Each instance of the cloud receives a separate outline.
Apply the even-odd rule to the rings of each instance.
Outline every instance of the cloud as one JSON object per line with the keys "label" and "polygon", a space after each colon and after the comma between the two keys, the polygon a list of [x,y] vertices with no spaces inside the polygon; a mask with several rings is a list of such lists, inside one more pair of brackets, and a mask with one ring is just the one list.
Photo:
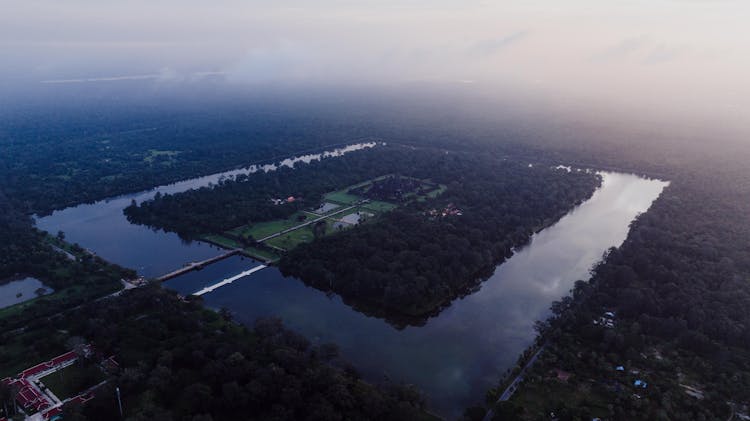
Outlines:
{"label": "cloud", "polygon": [[78,83],[101,82],[119,81],[128,80],[139,80],[158,79],[160,74],[144,74],[142,75],[131,75],[111,76],[91,78],[67,79],[58,79],[44,80],[39,82],[45,84],[59,84]]}
{"label": "cloud", "polygon": [[652,51],[643,59],[643,63],[648,64],[658,64],[674,60],[684,55],[688,51],[688,47],[682,46],[658,45],[652,49]]}
{"label": "cloud", "polygon": [[627,38],[614,45],[608,47],[592,55],[591,60],[599,62],[604,62],[629,56],[644,48],[648,43],[648,39],[642,35],[638,37],[633,37]]}
{"label": "cloud", "polygon": [[252,48],[239,60],[227,69],[227,77],[229,81],[251,83],[266,82],[276,80],[307,79],[316,77],[321,75],[321,68],[325,68],[333,60],[331,56],[323,53],[322,49],[310,43],[282,41],[274,45]]}
{"label": "cloud", "polygon": [[224,75],[224,72],[210,71],[194,72],[187,75],[182,75],[170,69],[162,69],[159,73],[127,75],[106,76],[86,78],[62,79],[52,79],[39,81],[43,84],[67,84],[84,83],[107,82],[129,81],[136,80],[153,80],[165,82],[172,81],[196,81],[207,77],[214,76]]}
{"label": "cloud", "polygon": [[495,54],[504,49],[526,38],[528,34],[527,31],[518,31],[504,37],[496,39],[491,39],[480,41],[469,48],[470,55],[477,56],[487,56]]}
{"label": "cloud", "polygon": [[643,64],[657,64],[673,60],[681,56],[690,49],[684,45],[673,45],[662,43],[658,43],[644,36],[627,38],[616,44],[606,48],[598,52],[591,56],[591,60],[597,62],[606,62],[621,59],[634,58]]}

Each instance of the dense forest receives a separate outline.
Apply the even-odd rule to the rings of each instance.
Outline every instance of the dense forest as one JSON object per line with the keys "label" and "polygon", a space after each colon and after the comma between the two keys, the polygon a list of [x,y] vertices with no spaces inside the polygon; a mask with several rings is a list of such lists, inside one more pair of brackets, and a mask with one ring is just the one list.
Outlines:
{"label": "dense forest", "polygon": [[148,189],[163,184],[260,162],[267,163],[299,153],[323,150],[357,141],[359,130],[350,128],[344,130],[334,124],[326,125],[314,117],[296,113],[281,103],[266,110],[261,103],[237,108],[235,104],[223,100],[198,107],[174,103],[167,105],[112,106],[105,104],[85,104],[79,108],[62,105],[35,119],[37,111],[21,116],[0,115],[0,174],[6,193],[25,204],[31,210],[42,214],[71,205],[102,199],[124,193]]}
{"label": "dense forest", "polygon": [[[289,126],[282,115],[268,118],[268,128],[237,129],[235,125],[253,112],[217,124],[190,122],[199,114],[142,118],[155,110],[116,110],[124,117],[117,125],[111,121],[112,109],[102,111],[24,117],[24,124],[0,124],[0,180],[7,196],[0,194],[0,280],[16,274],[35,275],[57,290],[85,281],[87,273],[100,279],[85,286],[112,285],[129,273],[82,254],[73,261],[51,247],[54,241],[33,229],[28,214],[144,188],[306,149],[349,140],[354,133],[390,134],[389,139],[452,149],[449,160],[470,148],[499,159],[504,156],[535,164],[533,172],[559,164],[637,172],[670,180],[673,184],[633,226],[627,241],[595,269],[592,283],[578,282],[570,297],[553,304],[554,318],[539,325],[545,349],[537,365],[510,402],[496,406],[496,419],[538,419],[554,412],[559,419],[727,419],[738,414],[750,398],[748,325],[750,246],[747,159],[747,147],[693,142],[679,138],[656,142],[650,132],[629,137],[601,136],[602,128],[550,127],[534,141],[504,130],[457,123],[450,131],[430,117],[428,125],[415,126],[408,115],[390,130],[335,130],[312,119]],[[288,332],[264,337],[262,322],[260,332],[236,333],[243,330],[158,292],[154,298],[167,312],[160,314],[148,297],[137,291],[57,317],[51,325],[44,316],[81,303],[37,298],[27,314],[11,320],[2,315],[0,368],[21,368],[65,350],[67,333],[105,338],[96,346],[122,356],[123,371],[111,385],[125,385],[131,372],[142,387],[125,395],[125,411],[130,416],[153,420],[174,404],[173,418],[220,419],[224,409],[193,407],[193,396],[210,394],[212,404],[235,394],[237,388],[202,379],[190,365],[190,357],[208,363],[225,361],[235,348],[211,348],[225,338],[242,337],[233,343],[265,352],[252,368],[274,370],[281,364],[272,359],[289,355]],[[273,384],[274,394],[258,402],[254,384],[238,382],[249,404],[271,403],[257,413],[265,415],[304,403],[308,396],[293,394],[282,403],[283,383]],[[67,409],[68,418],[112,418],[113,394],[108,390],[88,407]],[[420,407],[415,394],[385,390],[371,395],[386,408]],[[331,368],[328,379],[338,377],[351,390],[359,390],[352,369]],[[388,214],[387,219],[414,218],[431,209],[414,207]],[[292,346],[294,356],[316,354],[321,362],[330,351],[308,346],[304,352]],[[613,329],[592,324],[608,310],[616,314]],[[448,183],[449,190],[430,206],[447,205],[459,191]],[[419,219],[434,229],[460,218]],[[633,380],[640,378],[648,382],[648,389],[634,390]],[[480,420],[485,411],[474,407],[466,417]],[[181,350],[178,358],[166,356],[173,345]],[[201,344],[195,356],[185,357],[194,344]],[[703,399],[687,394],[691,389],[701,391]],[[20,333],[9,331],[35,320]],[[499,389],[490,391],[488,402],[494,402]],[[387,419],[391,413],[374,411],[370,413]],[[350,401],[331,400],[336,409]],[[509,140],[530,142],[523,146],[508,144]],[[428,170],[416,170],[412,173],[428,177]],[[166,390],[164,378],[177,386]],[[275,372],[260,377],[271,382]],[[336,414],[362,415],[342,410]],[[464,215],[472,211],[460,204]]]}
{"label": "dense forest", "polygon": [[[275,171],[265,173],[261,172],[222,181],[216,186],[202,188],[172,195],[161,195],[140,204],[133,204],[124,210],[130,221],[176,232],[187,238],[194,238],[202,234],[218,233],[243,225],[287,217],[301,209],[317,207],[323,194],[385,174],[396,171],[413,171],[414,156],[406,155],[401,147],[378,146],[372,149],[353,152],[334,159],[324,159],[306,164],[299,164],[294,168],[282,167]],[[439,155],[433,152],[426,152],[417,160],[417,167],[422,169],[430,162]],[[290,196],[295,197],[295,202],[276,205],[271,200],[277,198],[286,198]]]}
{"label": "dense forest", "polygon": [[406,144],[434,147],[463,148],[478,145],[477,138],[494,141],[493,149],[522,154],[526,148],[519,144],[524,135],[513,127],[500,125],[488,132],[485,126],[466,124],[467,115],[459,116],[453,107],[422,113],[423,107],[434,108],[434,93],[425,98],[410,90],[408,103],[420,104],[407,112],[401,107],[393,107],[394,103],[405,104],[404,91],[356,91],[347,93],[337,90],[312,93],[267,91],[255,92],[216,91],[216,86],[191,93],[145,92],[132,89],[99,92],[91,97],[78,98],[71,92],[61,93],[24,107],[18,104],[0,109],[0,177],[7,194],[21,201],[30,211],[43,214],[68,206],[97,200],[256,163],[270,163],[299,153],[319,151],[373,137]]}
{"label": "dense forest", "polygon": [[280,266],[283,272],[296,276],[321,289],[333,291],[351,300],[373,305],[395,315],[422,316],[432,313],[448,302],[467,291],[469,286],[480,281],[511,253],[512,248],[526,243],[533,232],[551,223],[591,195],[600,181],[598,176],[583,172],[569,173],[544,167],[536,167],[466,154],[444,156],[430,167],[430,178],[448,186],[447,191],[436,200],[413,203],[385,215],[375,224],[369,224],[297,247],[282,258]]}
{"label": "dense forest", "polygon": [[[292,420],[408,420],[433,419],[422,410],[423,400],[419,393],[409,386],[387,383],[373,386],[362,381],[355,370],[339,358],[335,345],[326,344],[313,346],[307,339],[284,328],[277,319],[258,320],[251,329],[228,321],[223,314],[204,309],[200,301],[183,302],[174,294],[156,285],[146,287],[127,291],[121,296],[90,304],[22,334],[2,337],[0,352],[3,364],[14,364],[12,350],[25,342],[31,354],[48,356],[65,351],[71,342],[89,340],[100,357],[113,355],[119,365],[118,369],[110,372],[107,385],[97,390],[95,399],[82,406],[69,405],[65,408],[64,419],[73,421],[119,419],[115,388],[120,388],[124,417],[129,420]],[[62,336],[57,329],[65,329]]]}
{"label": "dense forest", "polygon": [[[578,282],[570,295],[552,305],[553,316],[539,325],[540,335],[537,345],[545,344],[545,349],[525,382],[511,400],[496,407],[495,419],[538,419],[553,411],[562,420],[590,419],[596,417],[619,420],[644,419],[678,420],[685,419],[730,419],[748,411],[745,406],[750,400],[750,314],[746,311],[750,304],[750,226],[746,223],[750,208],[746,168],[728,158],[721,169],[711,165],[711,161],[680,168],[661,168],[673,182],[647,212],[632,223],[628,238],[620,248],[610,250],[605,259],[593,270],[590,282]],[[598,323],[606,312],[614,314],[611,327]],[[502,387],[489,393],[490,401],[496,399]],[[646,389],[636,387],[636,380],[646,381]],[[530,348],[520,363],[532,353]]]}
{"label": "dense forest", "polygon": [[[325,160],[295,169],[288,169],[226,181],[215,187],[162,196],[125,210],[130,220],[177,232],[187,237],[230,229],[242,224],[257,222],[289,215],[301,207],[316,207],[324,193],[384,174],[399,173],[448,185],[447,191],[437,199],[409,204],[372,223],[300,246],[282,260],[281,269],[318,288],[335,292],[355,301],[406,316],[422,316],[435,311],[442,305],[463,293],[509,255],[512,248],[525,243],[533,232],[554,221],[574,206],[590,196],[600,181],[595,174],[563,171],[464,153],[450,153],[393,146],[379,146],[372,150],[356,152],[334,160]],[[273,205],[270,199],[289,195],[300,196],[307,199],[284,205]],[[460,215],[440,216],[437,210],[446,208],[461,209]]]}
{"label": "dense forest", "polygon": [[30,216],[20,211],[21,207],[16,201],[9,199],[0,192],[0,284],[11,280],[18,276],[29,276],[37,278],[54,290],[55,294],[39,298],[24,304],[0,311],[0,329],[4,330],[20,326],[41,316],[48,315],[118,290],[122,287],[119,279],[131,279],[136,276],[135,272],[109,263],[75,245],[71,246],[62,241],[64,234],[58,234],[60,238],[54,238],[34,228]]}

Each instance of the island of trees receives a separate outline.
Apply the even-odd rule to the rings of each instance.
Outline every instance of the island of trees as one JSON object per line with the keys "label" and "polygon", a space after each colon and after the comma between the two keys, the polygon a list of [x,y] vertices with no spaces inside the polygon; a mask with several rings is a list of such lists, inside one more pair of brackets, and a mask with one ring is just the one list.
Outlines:
{"label": "island of trees", "polygon": [[[591,195],[600,182],[598,174],[582,171],[569,172],[548,166],[537,166],[469,153],[422,150],[392,146],[384,146],[331,160],[314,163],[298,168],[227,180],[212,188],[204,188],[173,195],[158,196],[152,200],[130,206],[125,211],[131,221],[177,232],[188,239],[207,233],[218,233],[245,223],[251,224],[294,213],[300,209],[318,207],[324,193],[384,174],[397,174],[380,178],[366,187],[351,188],[349,192],[373,200],[389,200],[400,207],[378,216],[375,221],[300,245],[281,258],[280,267],[284,273],[296,276],[319,289],[338,293],[355,305],[399,323],[419,323],[453,299],[468,292],[510,254],[512,249],[526,243],[534,232],[553,222]],[[444,185],[433,197],[423,195],[422,200],[409,200],[416,190],[430,190]],[[304,198],[281,205],[272,202],[271,198],[288,196]]]}

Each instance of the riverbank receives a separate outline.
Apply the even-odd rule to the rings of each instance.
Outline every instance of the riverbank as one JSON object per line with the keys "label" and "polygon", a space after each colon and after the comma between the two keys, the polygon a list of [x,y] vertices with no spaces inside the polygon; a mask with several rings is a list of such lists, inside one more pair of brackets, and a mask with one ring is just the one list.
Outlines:
{"label": "riverbank", "polygon": [[[485,391],[497,383],[503,372],[516,363],[518,357],[535,339],[534,322],[547,317],[551,303],[567,293],[576,279],[587,279],[591,268],[609,247],[619,245],[628,232],[628,224],[637,213],[645,211],[664,185],[629,175],[606,173],[602,185],[593,196],[550,227],[533,236],[529,244],[516,250],[513,256],[497,267],[494,274],[476,290],[457,300],[425,323],[400,330],[382,320],[364,314],[340,297],[308,287],[295,278],[285,277],[273,266],[203,296],[206,305],[214,309],[225,308],[244,324],[250,325],[259,317],[279,316],[291,328],[318,343],[333,342],[338,344],[343,355],[369,379],[379,379],[384,375],[414,384],[426,393],[434,410],[449,418],[456,418],[467,407],[483,402]],[[196,277],[194,281],[175,279],[166,286],[187,294],[202,288],[203,281]],[[251,265],[247,263],[232,269],[227,261],[227,268],[215,268],[217,280],[225,273],[238,273]]]}
{"label": "riverbank", "polygon": [[[478,290],[458,299],[422,326],[398,330],[381,319],[369,317],[347,305],[341,297],[308,287],[298,279],[283,276],[274,266],[264,269],[203,296],[204,304],[213,309],[226,309],[239,321],[250,326],[260,317],[280,317],[289,328],[309,338],[314,344],[337,343],[343,355],[368,379],[382,379],[383,375],[415,385],[429,396],[431,409],[454,419],[467,407],[475,405],[534,338],[533,322],[546,317],[550,303],[566,293],[576,279],[587,279],[589,269],[610,246],[618,246],[627,233],[629,224],[638,212],[644,211],[661,190],[660,183],[625,174],[606,174],[603,183],[593,196],[549,227],[534,235],[529,243],[515,251]],[[161,189],[60,211],[38,222],[51,232],[65,231],[66,238],[115,262],[125,262],[152,278],[171,271],[189,261],[199,261],[221,254],[223,250],[201,242],[186,243],[175,235],[127,223],[121,211],[132,199],[143,200]],[[186,295],[248,269],[254,264],[235,256],[188,275],[171,280],[164,285]]]}

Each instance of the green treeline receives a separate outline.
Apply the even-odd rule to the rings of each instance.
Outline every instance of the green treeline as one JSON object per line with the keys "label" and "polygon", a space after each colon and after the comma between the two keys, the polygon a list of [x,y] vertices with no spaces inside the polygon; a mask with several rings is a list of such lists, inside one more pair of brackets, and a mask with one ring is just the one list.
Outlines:
{"label": "green treeline", "polygon": [[[669,169],[666,177],[671,183],[649,209],[632,223],[628,237],[621,247],[609,251],[605,260],[596,267],[590,282],[578,281],[570,296],[552,304],[553,317],[538,324],[545,350],[524,383],[511,401],[496,407],[497,419],[539,419],[553,411],[562,420],[601,418],[617,420],[647,419],[662,420],[736,419],[744,404],[750,401],[750,306],[750,224],[749,177],[745,164],[727,159],[720,165],[713,159]],[[615,314],[612,327],[595,324],[607,311]],[[565,381],[557,378],[556,369],[573,375]],[[646,389],[637,389],[633,383],[639,379],[649,383]],[[494,402],[502,389],[489,393],[489,401]]]}
{"label": "green treeline", "polygon": [[[361,380],[357,372],[338,357],[337,347],[331,344],[313,345],[305,338],[284,328],[278,320],[260,320],[249,328],[227,321],[224,314],[206,310],[200,301],[182,302],[175,294],[155,285],[124,292],[122,296],[92,303],[47,323],[35,331],[1,338],[11,350],[34,338],[46,340],[28,346],[32,354],[37,346],[44,355],[54,355],[65,350],[74,338],[89,338],[99,358],[113,355],[120,367],[109,372],[108,383],[97,391],[94,399],[82,406],[66,405],[64,416],[66,420],[106,420],[119,419],[115,388],[119,386],[125,420],[285,420],[296,419],[319,420],[410,420],[431,419],[422,410],[424,398],[413,388],[391,383],[373,386]],[[67,335],[60,336],[57,329],[64,329]]]}
{"label": "green treeline", "polygon": [[103,199],[125,193],[144,190],[161,185],[259,162],[268,163],[299,153],[333,149],[337,145],[355,143],[361,136],[358,129],[330,126],[323,130],[319,120],[303,113],[266,110],[261,104],[237,106],[219,101],[210,105],[204,104],[198,109],[173,103],[168,107],[153,105],[111,106],[107,104],[90,104],[82,108],[62,106],[40,112],[33,112],[10,119],[1,114],[0,145],[0,179],[7,194],[27,204],[32,211],[43,214],[69,206]]}
{"label": "green treeline", "polygon": [[[214,187],[206,187],[171,195],[159,195],[153,199],[125,209],[125,213],[131,222],[147,225],[175,232],[186,238],[195,238],[203,234],[216,234],[247,224],[286,218],[299,210],[317,207],[325,193],[352,185],[390,172],[424,170],[430,159],[435,159],[436,153],[425,154],[428,158],[422,162],[417,161],[414,169],[414,157],[401,148],[380,146],[370,150],[356,151],[337,158],[331,158],[304,164],[298,164],[296,169],[282,167],[275,171],[257,173],[224,180]],[[285,199],[291,196],[296,199],[293,203],[274,204],[271,199]]]}
{"label": "green treeline", "polygon": [[[554,317],[539,326],[549,345],[517,400],[505,405],[530,420],[550,411],[565,415],[561,420],[595,416],[618,420],[633,419],[725,419],[733,413],[732,402],[750,402],[750,294],[747,283],[750,278],[750,260],[747,248],[740,247],[750,234],[750,227],[743,222],[749,209],[747,203],[730,206],[717,202],[723,189],[712,187],[708,189],[678,182],[667,188],[650,210],[633,223],[629,237],[619,249],[612,249],[604,262],[597,266],[589,283],[577,282],[573,295],[553,304]],[[614,328],[605,328],[593,323],[606,311],[615,312]],[[565,384],[548,375],[553,368],[575,373]],[[603,385],[587,395],[569,393],[593,381]],[[634,390],[634,379],[644,379],[649,385],[646,390]],[[687,393],[687,387],[700,391],[703,397],[699,399]],[[565,401],[551,396],[575,396]],[[615,371],[616,366],[623,366],[624,372]],[[540,408],[538,414],[528,408]]]}
{"label": "green treeline", "polygon": [[[35,320],[36,318],[54,313],[115,291],[121,288],[120,279],[129,279],[136,276],[135,272],[109,263],[75,245],[69,246],[58,238],[52,238],[32,226],[31,217],[20,211],[21,207],[17,201],[9,199],[0,191],[0,284],[11,279],[15,276],[31,276],[37,278],[56,291],[53,295],[44,296],[28,302],[4,309],[0,309],[0,330],[14,328]],[[63,253],[61,247],[67,247],[74,259]]]}
{"label": "green treeline", "polygon": [[[355,152],[340,158],[311,163],[294,170],[287,169],[225,181],[213,188],[203,188],[173,195],[162,195],[125,211],[131,221],[175,231],[188,238],[207,233],[218,233],[237,226],[287,216],[300,209],[316,207],[324,193],[384,174],[397,173],[446,185],[448,190],[436,199],[411,203],[380,217],[378,221],[297,247],[281,261],[281,269],[320,289],[333,291],[355,301],[406,316],[423,316],[436,310],[488,275],[495,266],[509,256],[512,248],[526,243],[533,232],[556,220],[575,205],[589,197],[600,182],[598,175],[582,172],[567,172],[546,167],[535,167],[484,155],[380,146],[372,150]],[[288,196],[304,198],[289,204],[274,205],[270,199]],[[441,215],[447,206],[460,211],[461,215]]]}
{"label": "green treeline", "polygon": [[282,258],[279,266],[283,272],[296,276],[320,289],[333,291],[353,301],[372,305],[394,315],[425,316],[464,293],[491,273],[495,266],[511,255],[512,248],[525,244],[535,231],[555,221],[574,206],[589,197],[600,183],[599,176],[582,172],[571,173],[467,154],[443,156],[429,166],[428,174],[421,175],[448,186],[447,191],[435,200],[415,202],[386,214],[375,224],[369,224],[297,247]]}

